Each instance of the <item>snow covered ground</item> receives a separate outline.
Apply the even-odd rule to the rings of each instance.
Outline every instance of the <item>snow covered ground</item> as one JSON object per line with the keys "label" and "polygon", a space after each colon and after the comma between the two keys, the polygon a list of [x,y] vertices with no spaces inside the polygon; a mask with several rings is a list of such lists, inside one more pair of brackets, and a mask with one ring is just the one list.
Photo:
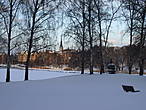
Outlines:
{"label": "snow covered ground", "polygon": [[[75,71],[66,71],[56,70],[58,71],[53,70],[53,71],[45,69],[44,70],[42,69],[33,69],[29,70],[29,79],[32,80],[37,80],[46,79],[58,77],[62,76],[66,76],[79,74],[79,72]],[[11,81],[23,81],[24,79],[24,69],[13,69],[15,68],[11,69]],[[2,68],[0,68],[0,82],[5,82],[6,76],[6,69]]]}
{"label": "snow covered ground", "polygon": [[[125,74],[106,74],[98,75],[100,74],[92,75],[84,74],[86,75],[77,75],[60,77],[43,80],[13,82],[7,83],[0,83],[0,110],[145,110],[146,106],[145,101],[146,103],[146,76],[131,75]],[[128,92],[128,93],[123,91],[122,86],[123,84],[127,85],[131,85],[135,87],[136,90],[140,90],[140,92],[134,93]],[[63,74],[65,73],[59,72],[59,74]]]}

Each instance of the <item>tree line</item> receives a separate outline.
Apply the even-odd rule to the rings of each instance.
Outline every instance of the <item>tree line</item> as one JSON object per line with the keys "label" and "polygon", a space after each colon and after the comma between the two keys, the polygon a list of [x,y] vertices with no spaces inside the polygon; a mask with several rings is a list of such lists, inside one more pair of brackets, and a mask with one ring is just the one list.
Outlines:
{"label": "tree line", "polygon": [[99,46],[98,54],[99,53],[100,70],[100,74],[104,73],[105,59],[106,57],[102,55],[108,55],[107,47],[109,46],[109,36],[112,29],[112,26],[115,21],[119,23],[121,21],[126,25],[125,31],[126,35],[130,40],[129,44],[128,57],[128,64],[129,74],[131,74],[132,67],[134,63],[132,51],[132,46],[134,45],[138,47],[138,59],[140,70],[140,75],[143,75],[144,71],[144,62],[145,58],[144,54],[145,42],[146,41],[145,36],[146,35],[145,26],[146,0],[0,0],[0,42],[1,44],[0,49],[7,52],[7,71],[6,82],[10,82],[11,54],[20,51],[25,51],[28,53],[27,58],[25,65],[25,80],[29,79],[28,69],[29,67],[31,53],[38,51],[42,49],[49,49],[55,46],[55,42],[56,31],[64,26],[64,33],[61,34],[66,38],[73,39],[79,50],[81,50],[81,74],[84,74],[85,62],[85,51],[89,49],[89,64],[90,74],[93,74],[94,53],[93,50],[95,45]]}
{"label": "tree line", "polygon": [[99,57],[100,65],[100,74],[104,73],[104,64],[105,56],[103,57],[104,52],[108,55],[106,49],[108,45],[109,35],[112,28],[111,28],[114,22],[117,21],[120,25],[120,20],[126,26],[125,29],[125,36],[129,38],[129,47],[127,52],[128,56],[128,62],[127,60],[129,73],[130,75],[131,73],[134,62],[133,54],[133,45],[137,46],[138,48],[138,52],[137,50],[138,55],[138,59],[140,70],[139,74],[143,76],[144,70],[144,62],[145,58],[143,52],[144,54],[145,42],[145,32],[146,34],[145,27],[145,22],[146,4],[146,0],[118,0],[120,1],[114,0],[81,0],[83,1],[77,0],[70,0],[69,3],[70,5],[67,10],[67,15],[70,19],[70,23],[65,33],[65,36],[70,37],[74,39],[78,45],[80,45],[82,52],[82,72],[80,73],[84,73],[84,56],[85,50],[86,48],[90,49],[90,74],[93,74],[93,46],[95,45],[99,45],[100,49],[99,54],[100,52],[100,59]]}

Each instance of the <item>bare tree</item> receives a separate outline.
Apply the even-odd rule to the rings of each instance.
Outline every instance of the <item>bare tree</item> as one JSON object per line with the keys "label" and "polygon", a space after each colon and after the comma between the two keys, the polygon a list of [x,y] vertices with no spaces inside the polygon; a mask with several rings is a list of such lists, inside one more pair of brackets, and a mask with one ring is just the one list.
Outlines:
{"label": "bare tree", "polygon": [[67,15],[70,19],[70,23],[68,28],[66,30],[65,35],[70,37],[74,39],[76,43],[79,43],[77,44],[81,45],[81,74],[84,74],[84,70],[85,56],[85,50],[86,34],[86,10],[87,12],[86,5],[86,0],[81,1],[79,0],[70,0],[68,4],[70,6],[72,6],[67,9]]}
{"label": "bare tree", "polygon": [[98,1],[94,0],[95,5],[96,5],[97,12],[97,16],[99,31],[99,32],[100,46],[99,44],[100,48],[100,73],[101,75],[104,71],[103,57],[103,50],[102,37],[102,13],[101,9],[103,8],[101,8],[103,4],[101,3],[104,3],[100,0],[96,0]]}
{"label": "bare tree", "polygon": [[88,4],[87,9],[88,7],[88,19],[87,17],[88,23],[88,32],[89,38],[90,52],[90,74],[93,74],[93,42],[92,29],[92,21],[93,23],[92,16],[92,10],[93,4],[93,0],[88,0],[87,6]]}
{"label": "bare tree", "polygon": [[122,3],[118,2],[120,1],[112,0],[107,0],[107,3],[105,8],[107,9],[105,10],[108,10],[105,15],[107,17],[103,19],[105,20],[104,21],[106,25],[104,36],[103,36],[105,44],[104,42],[104,46],[107,47],[109,36],[112,24],[113,24],[113,22],[117,20],[120,16],[119,14],[118,16],[118,13],[120,10],[122,6]]}
{"label": "bare tree", "polygon": [[139,63],[140,70],[139,75],[143,75],[144,73],[144,63],[145,57],[144,53],[145,43],[146,35],[145,37],[146,29],[146,23],[145,25],[146,20],[145,22],[146,16],[146,0],[140,0],[142,1],[136,0],[135,5],[136,8],[135,9],[137,13],[137,17],[136,19],[137,23],[135,32],[136,32],[135,38],[134,39],[134,43],[139,47],[139,51],[137,51],[139,54],[139,59],[138,57]]}
{"label": "bare tree", "polygon": [[12,30],[14,26],[14,21],[17,14],[17,12],[19,8],[19,0],[6,0],[1,3],[3,3],[3,7],[1,9],[1,14],[0,12],[2,19],[3,17],[3,22],[5,26],[4,34],[5,32],[7,35],[7,69],[6,82],[10,82],[10,73],[11,57],[11,40],[13,39],[12,36]]}
{"label": "bare tree", "polygon": [[[37,33],[40,33],[46,31],[42,29],[43,26],[47,26],[47,25],[43,23],[48,23],[49,19],[53,17],[52,15],[54,14],[54,10],[58,8],[58,7],[61,3],[61,1],[59,0],[54,0],[56,1],[52,0],[51,1],[49,0],[25,0],[24,2],[23,0],[23,5],[26,9],[26,14],[27,12],[29,16],[26,17],[28,22],[28,27],[29,27],[28,31],[29,39],[28,37],[28,42],[27,59],[25,65],[26,65],[25,68],[25,80],[28,80],[29,78],[28,69],[29,67],[31,54],[33,50],[32,49],[34,45],[34,41],[35,43],[39,37],[34,37],[37,36],[41,36]],[[50,27],[51,29],[50,25],[52,24],[47,24],[50,26],[48,26],[51,31]],[[40,48],[44,48],[46,47],[42,47]],[[38,47],[35,48],[38,49]]]}
{"label": "bare tree", "polygon": [[[100,74],[104,73],[104,55],[109,54],[107,52],[106,54],[106,49],[109,37],[109,34],[111,29],[112,23],[119,17],[115,15],[118,13],[118,12],[121,6],[121,5],[118,1],[110,0],[94,0],[94,3],[95,7],[94,12],[96,13],[97,17],[97,22],[96,24],[98,28],[97,29],[99,41],[100,53]],[[105,54],[104,53],[105,51]]]}
{"label": "bare tree", "polygon": [[139,8],[138,9],[140,10],[136,10],[139,12],[140,18],[139,16],[140,28],[140,34],[139,49],[140,53],[139,54],[139,62],[140,70],[139,75],[143,75],[144,73],[144,58],[143,54],[144,52],[144,48],[146,36],[145,37],[146,29],[146,25],[145,24],[146,20],[145,22],[146,16],[146,0],[142,0],[144,1],[139,1],[138,4]]}
{"label": "bare tree", "polygon": [[83,0],[82,3],[82,17],[83,21],[82,34],[83,32],[82,41],[82,62],[81,60],[82,64],[81,64],[82,66],[81,69],[82,67],[81,74],[84,74],[84,63],[85,57],[84,59],[85,55],[84,53],[85,47],[85,26],[86,28],[85,21],[85,0]]}
{"label": "bare tree", "polygon": [[128,64],[129,74],[131,74],[132,68],[132,66],[134,62],[132,61],[134,61],[132,57],[132,51],[131,53],[132,50],[133,38],[137,22],[136,21],[137,16],[136,5],[135,6],[136,2],[137,1],[129,0],[122,0],[124,10],[123,8],[123,15],[125,18],[125,20],[127,23],[128,28],[130,36],[129,34],[130,38],[130,40],[128,54]]}

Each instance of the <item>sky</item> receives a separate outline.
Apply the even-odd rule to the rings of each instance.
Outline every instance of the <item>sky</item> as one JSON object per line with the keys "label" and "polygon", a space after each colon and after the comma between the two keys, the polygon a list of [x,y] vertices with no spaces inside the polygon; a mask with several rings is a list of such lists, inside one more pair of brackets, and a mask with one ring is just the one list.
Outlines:
{"label": "sky", "polygon": [[111,31],[109,35],[109,42],[110,42],[115,46],[122,46],[130,44],[129,43],[129,39],[128,35],[129,37],[128,32],[126,35],[125,32],[127,27],[126,26],[124,22],[120,22],[118,21],[116,22],[115,22],[112,24]]}
{"label": "sky", "polygon": [[[125,34],[127,27],[125,21],[124,23],[124,18],[121,18],[117,19],[118,20],[112,22],[111,28],[110,30],[108,42],[109,42],[109,46],[117,46],[121,47],[129,44],[129,38],[130,38],[128,33],[126,34]],[[62,27],[58,30],[57,34],[58,36],[56,37],[58,37],[57,41],[58,43],[58,47],[56,48],[59,48],[59,45],[61,40],[61,36],[64,31],[65,31],[65,27],[67,27],[67,22],[69,22],[68,20],[64,18],[64,23],[65,23],[64,27]],[[63,38],[63,44],[64,48],[72,48],[77,46],[74,44],[73,45],[73,41],[67,42],[68,39],[67,38]],[[122,13],[120,10],[117,14],[117,16],[121,16],[121,12]]]}
{"label": "sky", "polygon": [[[110,46],[120,46],[127,45],[129,42],[129,38],[127,36],[129,35],[123,36],[123,35],[125,31],[125,24],[123,22],[119,22],[119,20],[114,22],[113,22],[109,36],[109,40],[108,41],[110,42]],[[65,26],[66,28],[67,26],[67,23],[65,22],[68,22],[67,19],[64,18],[64,23],[66,23],[66,25],[64,25],[64,27],[60,27],[57,31],[56,33],[57,41],[56,40],[57,44],[56,42],[57,46],[56,48],[58,51],[59,47],[61,38],[61,36],[65,30]],[[73,41],[67,42],[68,40],[67,38],[63,38],[63,43],[64,49],[67,48],[72,48],[77,47],[75,46],[77,45],[73,44]],[[22,17],[20,16],[19,15],[20,19],[22,19],[24,18],[20,18]]]}
{"label": "sky", "polygon": [[[127,27],[126,26],[124,22],[120,22],[120,20],[116,21],[115,20],[112,24],[109,35],[109,41],[108,39],[109,45],[110,46],[117,46],[121,47],[129,44],[129,39],[128,35],[129,37],[128,32],[126,35],[125,32]],[[63,38],[63,45],[64,49],[71,48],[75,48],[76,46],[77,45],[73,44],[73,41],[66,42],[68,41],[68,39],[63,37],[62,40]],[[59,48],[60,43],[61,39],[61,36],[62,34],[65,30],[65,28],[59,28],[59,30],[57,32],[58,37],[57,42],[58,42],[57,45],[56,49],[58,50]]]}

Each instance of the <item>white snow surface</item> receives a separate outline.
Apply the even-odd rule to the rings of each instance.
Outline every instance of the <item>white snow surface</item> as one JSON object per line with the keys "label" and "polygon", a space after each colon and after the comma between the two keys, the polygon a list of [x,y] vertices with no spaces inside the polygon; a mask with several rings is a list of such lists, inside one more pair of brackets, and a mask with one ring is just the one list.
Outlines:
{"label": "white snow surface", "polygon": [[[146,76],[131,75],[125,74],[104,74],[100,75],[98,74],[90,75],[86,74],[84,75],[78,75],[66,76],[48,79],[44,80],[22,81],[6,83],[2,82],[0,84],[0,110],[145,110],[146,106]],[[123,83],[125,85],[133,85],[136,90],[140,90],[140,92],[135,93],[127,92],[123,91],[122,87]],[[60,74],[62,73],[61,71]]]}
{"label": "white snow surface", "polygon": [[[79,74],[79,72],[75,71],[71,71],[55,70],[39,69],[30,69],[29,72],[29,80],[37,80],[46,79],[58,77],[64,76],[75,75]],[[23,81],[24,79],[24,71],[25,73],[24,69],[21,69],[11,68],[11,75],[10,73],[11,79],[10,77],[11,81]],[[6,68],[4,69],[5,68],[0,68],[0,82],[5,82],[6,78]]]}

